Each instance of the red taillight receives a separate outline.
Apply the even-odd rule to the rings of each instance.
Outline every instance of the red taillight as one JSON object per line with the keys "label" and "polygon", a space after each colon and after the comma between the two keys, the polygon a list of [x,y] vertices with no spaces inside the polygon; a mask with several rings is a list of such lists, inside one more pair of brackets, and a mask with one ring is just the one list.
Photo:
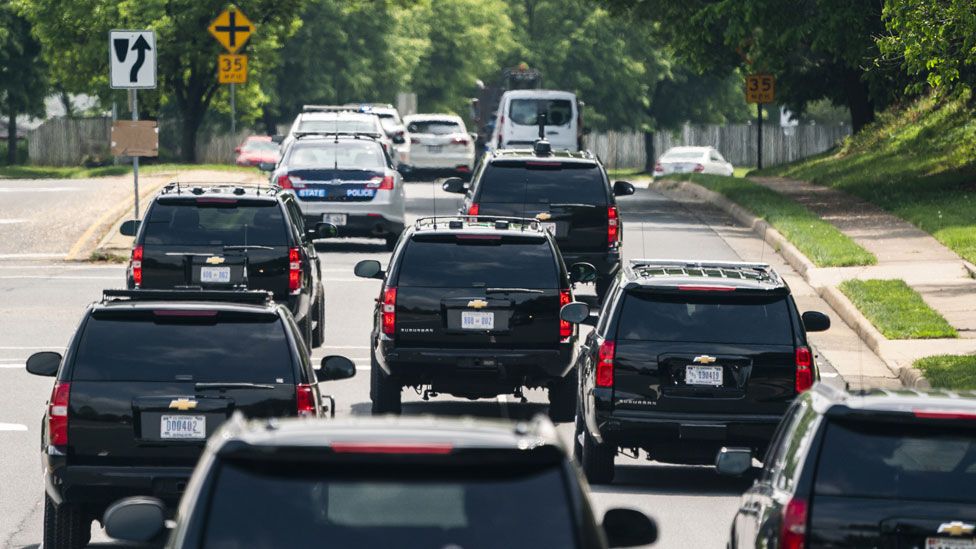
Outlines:
{"label": "red taillight", "polygon": [[382,177],[375,177],[371,179],[367,186],[370,188],[381,190],[392,190],[394,187],[394,177],[390,175]]}
{"label": "red taillight", "polygon": [[462,137],[456,137],[452,139],[451,143],[454,144],[458,144],[466,146],[470,143],[469,139]]}
{"label": "red taillight", "polygon": [[142,245],[139,245],[134,247],[132,251],[130,267],[131,267],[133,282],[135,287],[140,287],[143,279],[143,272],[142,265],[144,253],[144,249]]}
{"label": "red taillight", "polygon": [[382,333],[391,337],[395,334],[396,314],[396,302],[397,290],[395,287],[385,288],[383,293],[382,312]]}
{"label": "red taillight", "polygon": [[696,164],[696,165],[693,171],[695,172],[693,173],[702,173],[704,170],[704,165],[700,164]]}
{"label": "red taillight", "polygon": [[472,203],[469,208],[468,213],[468,215],[478,215],[479,213],[480,207],[479,209],[479,204],[475,203]]}
{"label": "red taillight", "polygon": [[608,219],[607,240],[610,245],[615,244],[619,237],[619,212],[617,206],[608,206]]}
{"label": "red taillight", "polygon": [[813,366],[812,353],[808,347],[797,347],[795,355],[796,372],[795,375],[795,389],[797,393],[801,393],[809,389],[813,383]]}
{"label": "red taillight", "polygon": [[[567,321],[560,319],[559,324],[560,336],[563,339],[569,338],[572,334],[573,330],[572,324]],[[559,297],[559,307],[560,309],[571,302],[570,290],[561,290]]]}
{"label": "red taillight", "polygon": [[613,387],[614,381],[614,370],[615,342],[611,340],[606,340],[600,346],[598,350],[598,361],[596,371],[596,378],[595,382],[597,387]]}
{"label": "red taillight", "polygon": [[419,138],[415,137],[411,137],[411,138],[410,142],[413,144],[420,144],[421,142],[421,140]]}
{"label": "red taillight", "polygon": [[283,175],[279,175],[277,179],[277,185],[283,189],[294,189],[291,178],[286,174]]}
{"label": "red taillight", "polygon": [[960,420],[976,420],[976,412],[963,410],[940,410],[914,409],[913,412],[916,418],[923,419]]}
{"label": "red taillight", "polygon": [[296,247],[289,248],[289,290],[291,294],[295,294],[299,292],[302,287],[302,267],[300,249]]}
{"label": "red taillight", "polygon": [[440,455],[449,454],[453,449],[452,444],[442,443],[394,443],[356,442],[336,442],[331,445],[332,451],[336,453],[390,454],[431,454]]}
{"label": "red taillight", "polygon": [[783,511],[783,515],[781,524],[779,549],[804,549],[806,545],[806,527],[808,511],[808,506],[805,500],[794,498],[789,501]]}
{"label": "red taillight", "polygon": [[662,164],[659,162],[655,164],[654,171],[657,173],[663,173],[664,171]]}
{"label": "red taillight", "polygon": [[300,417],[311,417],[316,415],[316,409],[313,388],[308,384],[297,384],[296,389],[297,415]]}
{"label": "red taillight", "polygon": [[68,443],[68,410],[70,391],[70,383],[64,382],[56,382],[53,389],[49,404],[48,421],[48,433],[50,446],[66,446]]}

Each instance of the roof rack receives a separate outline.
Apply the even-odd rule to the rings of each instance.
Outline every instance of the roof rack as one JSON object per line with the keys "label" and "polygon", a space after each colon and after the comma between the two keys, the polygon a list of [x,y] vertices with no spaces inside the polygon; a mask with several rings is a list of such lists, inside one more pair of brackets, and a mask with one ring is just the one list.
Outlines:
{"label": "roof rack", "polygon": [[352,137],[356,139],[367,138],[374,140],[378,139],[383,136],[378,132],[353,132],[331,131],[315,131],[313,132],[294,132],[292,136],[296,139],[300,139],[308,137]]}
{"label": "roof rack", "polygon": [[256,290],[219,290],[185,289],[158,290],[154,289],[105,289],[103,293],[103,301],[170,301],[175,302],[198,301],[213,301],[254,304],[264,304],[273,302],[273,295],[270,291]]}
{"label": "roof rack", "polygon": [[343,106],[350,107],[356,109],[374,109],[378,108],[389,109],[395,109],[394,105],[387,103],[371,103],[368,102],[364,103],[347,103]]}
{"label": "roof rack", "polygon": [[[551,149],[546,157],[553,160],[566,159],[584,159],[586,160],[597,159],[590,150],[576,151],[572,151],[568,149]],[[514,156],[537,156],[533,146],[524,148],[497,149],[492,151],[493,156],[499,157]]]}
{"label": "roof rack", "polygon": [[359,109],[346,105],[323,105],[307,104],[303,105],[302,112],[359,112]]}
{"label": "roof rack", "polygon": [[777,272],[771,268],[769,264],[763,263],[712,261],[678,260],[662,260],[634,259],[629,261],[628,270],[636,278],[683,277],[749,280],[777,285],[784,284]]}
{"label": "roof rack", "polygon": [[457,229],[465,226],[472,227],[493,228],[499,230],[515,230],[524,231],[528,229],[534,231],[541,231],[540,220],[530,218],[482,215],[454,215],[452,216],[432,216],[418,218],[413,225],[417,229],[436,229],[440,228]]}
{"label": "roof rack", "polygon": [[196,189],[209,190],[214,190],[231,189],[231,194],[242,196],[253,190],[255,195],[262,195],[260,194],[272,195],[282,190],[282,188],[276,184],[269,183],[263,184],[237,183],[222,183],[204,184],[206,185],[183,183],[176,181],[169,183],[162,188],[159,195],[174,193],[178,195],[185,193],[196,194],[200,194]]}

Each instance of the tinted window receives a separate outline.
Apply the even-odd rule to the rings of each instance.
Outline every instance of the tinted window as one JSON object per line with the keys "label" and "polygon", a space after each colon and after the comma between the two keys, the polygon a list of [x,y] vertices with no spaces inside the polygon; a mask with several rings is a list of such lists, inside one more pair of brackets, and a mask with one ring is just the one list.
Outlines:
{"label": "tinted window", "polygon": [[176,204],[156,203],[150,211],[145,230],[144,245],[255,245],[278,246],[287,245],[287,220],[277,203],[272,201],[248,202],[231,201],[231,203],[211,204],[200,204],[188,201]]}
{"label": "tinted window", "polygon": [[478,287],[557,288],[558,284],[555,258],[551,246],[545,240],[527,239],[459,240],[452,234],[447,237],[431,241],[415,237],[407,246],[399,268],[398,286],[408,287]]}
{"label": "tinted window", "polygon": [[335,133],[340,132],[347,132],[374,133],[378,130],[375,122],[371,120],[354,119],[338,120],[309,120],[300,122],[297,132],[308,132],[312,133],[319,132]]}
{"label": "tinted window", "polygon": [[677,296],[665,296],[639,292],[631,292],[626,295],[618,325],[618,338],[626,340],[648,340],[661,341],[791,345],[793,340],[788,306],[785,298],[745,298],[683,295]]}
{"label": "tinted window", "polygon": [[425,134],[444,135],[456,133],[463,133],[464,129],[461,125],[454,121],[436,120],[428,120],[426,121],[414,121],[409,124],[408,131],[412,133]]}
{"label": "tinted window", "polygon": [[202,546],[214,549],[301,547],[389,547],[426,549],[454,547],[468,549],[503,547],[507,549],[575,546],[568,496],[558,469],[499,472],[479,468],[477,477],[448,467],[389,465],[377,470],[336,466],[323,467],[295,466],[271,462],[223,463],[218,473],[206,523]]}
{"label": "tinted window", "polygon": [[828,425],[820,457],[815,488],[816,494],[833,496],[920,500],[976,502],[976,433],[971,429],[949,429],[942,427],[871,423],[832,423]]}
{"label": "tinted window", "polygon": [[344,141],[330,143],[325,141],[298,143],[290,149],[285,163],[289,169],[315,168],[328,169],[383,170],[387,162],[381,145],[375,142],[367,140],[365,141]]}
{"label": "tinted window", "polygon": [[248,317],[224,318],[225,312],[213,317],[183,318],[156,318],[150,311],[140,317],[130,318],[91,318],[86,324],[74,362],[73,379],[81,381],[147,381],[170,382],[178,380],[204,382],[294,383],[291,350],[282,324],[277,317]]}
{"label": "tinted window", "polygon": [[550,165],[527,165],[523,162],[512,164],[497,162],[487,167],[478,186],[478,201],[489,203],[532,203],[547,204],[576,203],[600,205],[607,205],[607,194],[606,185],[601,171],[596,164],[571,163]]}
{"label": "tinted window", "polygon": [[537,117],[539,113],[548,113],[547,124],[555,126],[569,125],[573,118],[572,101],[564,99],[555,100],[541,99],[513,99],[510,104],[510,118],[515,124],[533,126],[538,124]]}

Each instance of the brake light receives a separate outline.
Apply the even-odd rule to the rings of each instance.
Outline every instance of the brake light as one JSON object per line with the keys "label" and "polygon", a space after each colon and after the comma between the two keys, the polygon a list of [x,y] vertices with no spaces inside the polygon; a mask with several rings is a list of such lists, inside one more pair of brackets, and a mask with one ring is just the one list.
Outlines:
{"label": "brake light", "polygon": [[68,410],[70,391],[70,383],[66,382],[56,382],[53,389],[49,404],[48,421],[48,434],[50,446],[66,446],[68,443]]}
{"label": "brake light", "polygon": [[693,171],[695,172],[693,173],[702,173],[704,170],[704,166],[701,164],[696,164],[696,165]]}
{"label": "brake light", "polygon": [[394,178],[391,174],[383,177],[375,177],[370,180],[368,187],[373,188],[380,190],[392,190],[394,187]]}
{"label": "brake light", "polygon": [[468,139],[464,137],[456,137],[451,140],[452,144],[458,144],[466,146],[470,143],[469,139]]}
{"label": "brake light", "polygon": [[314,393],[311,385],[307,384],[298,384],[296,387],[296,392],[297,414],[300,417],[310,417],[315,416],[316,410],[314,399]]}
{"label": "brake light", "polygon": [[300,249],[296,247],[289,248],[289,292],[292,294],[296,294],[302,289],[302,269]]}
{"label": "brake light", "polygon": [[420,144],[421,142],[421,140],[419,138],[415,137],[411,137],[411,140],[410,140],[412,144]]}
{"label": "brake light", "polygon": [[787,504],[783,511],[783,515],[781,523],[779,549],[803,549],[806,545],[806,527],[808,512],[808,506],[806,501],[801,499],[793,498]]}
{"label": "brake light", "polygon": [[280,188],[285,189],[294,189],[291,178],[286,174],[282,175],[279,175],[277,179],[277,184]]}
{"label": "brake light", "polygon": [[972,411],[958,410],[937,410],[915,409],[913,411],[916,418],[921,419],[963,420],[976,420],[976,412]]}
{"label": "brake light", "polygon": [[655,164],[654,171],[656,173],[663,173],[664,171],[662,164],[659,162]]}
{"label": "brake light", "polygon": [[397,290],[394,286],[384,289],[382,308],[382,333],[391,337],[395,334],[396,314],[396,304]]}
{"label": "brake light", "polygon": [[[572,325],[567,321],[560,319],[559,321],[560,337],[564,340],[568,338],[572,335]],[[559,306],[560,310],[564,306],[570,303],[571,299],[570,292],[569,290],[561,290],[559,297]]]}
{"label": "brake light", "polygon": [[596,371],[596,378],[595,382],[597,387],[613,387],[614,383],[614,370],[615,342],[612,340],[606,340],[600,346],[598,350],[598,361]]}
{"label": "brake light", "polygon": [[468,215],[478,215],[479,213],[480,207],[479,209],[479,204],[475,203],[472,203],[469,208],[468,213]]}
{"label": "brake light", "polygon": [[617,206],[608,206],[608,219],[607,240],[610,245],[615,244],[619,237],[619,212]]}
{"label": "brake light", "polygon": [[385,443],[363,442],[338,442],[331,445],[332,451],[336,453],[385,454],[429,454],[440,455],[449,454],[453,449],[452,444],[442,443]]}
{"label": "brake light", "polygon": [[808,347],[797,347],[795,355],[796,370],[795,377],[795,389],[798,394],[807,390],[813,385],[813,366],[812,353]]}
{"label": "brake light", "polygon": [[144,253],[144,249],[142,245],[138,245],[133,248],[132,252],[130,265],[132,274],[133,282],[136,288],[140,287],[143,279],[143,270],[142,265]]}

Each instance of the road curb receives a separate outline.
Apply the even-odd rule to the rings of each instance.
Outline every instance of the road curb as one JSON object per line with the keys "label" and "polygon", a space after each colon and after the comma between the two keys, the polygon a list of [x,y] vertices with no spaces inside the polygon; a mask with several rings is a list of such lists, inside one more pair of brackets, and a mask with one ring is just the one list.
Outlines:
{"label": "road curb", "polygon": [[970,277],[976,279],[976,265],[968,261],[963,260],[963,265],[967,272]]}

